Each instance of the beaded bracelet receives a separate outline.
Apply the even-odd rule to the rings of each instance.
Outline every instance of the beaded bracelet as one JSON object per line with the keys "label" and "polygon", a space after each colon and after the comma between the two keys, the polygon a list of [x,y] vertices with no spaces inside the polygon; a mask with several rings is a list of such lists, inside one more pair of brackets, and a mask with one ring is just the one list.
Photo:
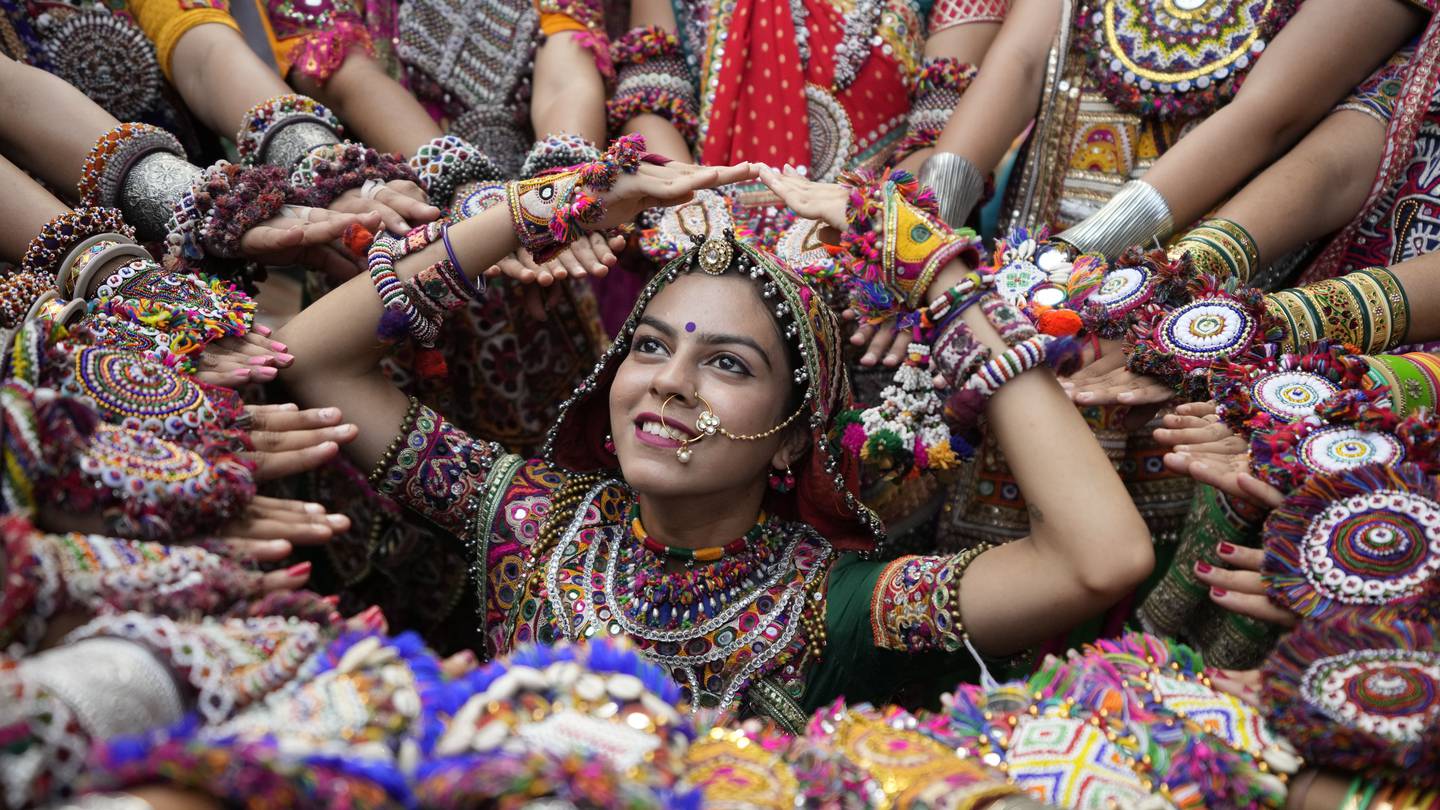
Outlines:
{"label": "beaded bracelet", "polygon": [[119,234],[133,241],[135,232],[124,222],[121,212],[113,208],[82,208],[72,211],[68,211],[52,219],[30,243],[20,264],[20,270],[33,272],[44,277],[55,278],[59,265],[74,246],[90,237],[101,234]]}
{"label": "beaded bracelet", "polygon": [[453,262],[447,258],[430,265],[404,284],[409,300],[430,310],[432,319],[438,322],[444,314],[462,308],[472,301],[475,288],[457,271]]}
{"label": "beaded bracelet", "polygon": [[978,238],[968,229],[953,230],[939,220],[933,195],[921,188],[910,173],[895,169],[882,176],[862,170],[843,174],[840,182],[851,187],[848,226],[839,243],[845,254],[846,272],[843,281],[849,290],[852,304],[866,322],[880,323],[915,307],[936,274],[951,260],[967,254],[971,267],[979,263]]}
{"label": "beaded bracelet", "polygon": [[980,300],[981,309],[987,319],[996,330],[1007,345],[1014,346],[1021,342],[1036,337],[1037,331],[1033,324],[1015,307],[999,296],[992,293],[984,295]]}
{"label": "beaded bracelet", "polygon": [[586,225],[602,220],[605,210],[604,201],[586,192],[609,190],[620,175],[635,173],[644,154],[644,138],[638,135],[627,135],[615,140],[600,161],[581,165],[574,170],[508,183],[505,189],[513,227],[520,242],[538,263],[547,261],[582,233]]}
{"label": "beaded bracelet", "polygon": [[349,142],[318,147],[301,159],[289,177],[290,194],[288,202],[318,208],[326,208],[343,193],[360,187],[370,180],[385,182],[396,180],[407,180],[418,183],[418,179],[408,162],[398,154],[383,154],[372,148]]}
{"label": "beaded bracelet", "polygon": [[915,311],[912,316],[902,316],[902,326],[906,325],[912,320],[918,328],[937,332],[945,328],[947,324],[979,300],[979,293],[986,287],[986,279],[974,271],[968,273],[956,284],[932,300],[927,306]]}
{"label": "beaded bracelet", "polygon": [[1100,337],[1115,340],[1121,339],[1136,323],[1146,320],[1165,308],[1179,305],[1189,298],[1185,285],[1190,274],[1188,260],[1183,256],[1172,258],[1159,251],[1146,252],[1136,246],[1124,251],[1101,279],[1098,286],[1082,298],[1072,297],[1071,307],[1077,306],[1085,330]]}
{"label": "beaded bracelet", "polygon": [[945,327],[935,342],[932,363],[935,370],[953,386],[957,386],[970,378],[980,364],[988,360],[991,353],[988,347],[974,339],[973,333],[963,321],[954,320]]}
{"label": "beaded bracelet", "polygon": [[97,274],[112,260],[124,257],[149,261],[152,257],[143,247],[132,242],[123,242],[111,239],[107,235],[99,238],[93,244],[85,245],[72,252],[62,266],[57,278],[57,288],[62,297],[85,299],[91,283]]}
{"label": "beaded bracelet", "polygon": [[370,277],[385,311],[377,330],[381,339],[388,343],[395,343],[408,334],[423,346],[433,346],[439,330],[439,325],[419,310],[407,293],[407,287],[401,283],[394,270],[396,260],[429,244],[439,237],[443,224],[437,222],[414,229],[403,237],[398,237],[383,231],[377,235],[367,256]]}
{"label": "beaded bracelet", "polygon": [[1056,339],[1051,336],[1036,334],[1013,345],[1004,352],[982,363],[964,383],[966,389],[977,391],[987,397],[993,395],[1001,386],[1028,371],[1046,362],[1050,346]]}
{"label": "beaded bracelet", "polygon": [[577,134],[562,133],[550,135],[537,141],[525,157],[520,170],[520,177],[532,177],[555,170],[568,168],[602,159],[602,153],[591,141]]}
{"label": "beaded bracelet", "polygon": [[27,270],[20,270],[0,277],[0,328],[13,328],[19,325],[29,313],[33,305],[45,292],[54,290],[53,285],[48,277]]}
{"label": "beaded bracelet", "polygon": [[232,284],[213,277],[164,270],[151,259],[140,259],[116,268],[94,288],[93,299],[99,303],[97,310],[163,330],[173,336],[172,343],[203,346],[219,338],[243,336],[251,327],[256,306],[255,300]]}
{"label": "beaded bracelet", "polygon": [[497,182],[506,179],[499,167],[482,152],[460,137],[446,134],[421,146],[409,161],[409,167],[416,176],[416,180],[426,191],[430,199],[445,208],[451,208],[456,191],[464,184],[474,182]]}
{"label": "beaded bracelet", "polygon": [[632,29],[615,42],[611,50],[612,61],[618,66],[616,90],[607,103],[607,116],[611,130],[617,132],[630,120],[641,114],[653,114],[670,121],[687,142],[693,142],[698,128],[698,105],[693,83],[676,35],[658,26],[649,26]]}
{"label": "beaded bracelet", "polygon": [[[248,165],[271,162],[270,147],[282,131],[301,123],[315,124],[329,130],[335,140],[311,144],[311,148],[340,140],[343,134],[343,128],[338,119],[323,104],[303,95],[287,94],[274,97],[253,107],[247,111],[235,140],[237,150],[241,163]],[[299,159],[309,148],[294,157]]]}
{"label": "beaded bracelet", "polygon": [[144,157],[155,152],[166,152],[183,158],[185,153],[179,141],[169,132],[153,125],[136,123],[122,123],[101,136],[89,152],[82,167],[82,176],[77,186],[78,195],[82,206],[118,207],[125,178],[130,169]]}
{"label": "beaded bracelet", "polygon": [[892,164],[898,164],[919,150],[933,147],[955,108],[977,74],[978,66],[950,57],[933,57],[925,60],[911,91],[912,102],[909,115],[907,132],[890,160]]}

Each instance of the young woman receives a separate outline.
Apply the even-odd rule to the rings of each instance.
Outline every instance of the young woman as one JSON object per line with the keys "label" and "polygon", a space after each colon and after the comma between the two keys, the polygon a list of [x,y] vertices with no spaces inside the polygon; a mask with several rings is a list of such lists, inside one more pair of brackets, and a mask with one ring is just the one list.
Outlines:
{"label": "young woman", "polygon": [[[1033,496],[1031,536],[998,549],[971,550],[953,557],[905,557],[888,563],[863,560],[883,528],[854,496],[855,462],[834,453],[828,437],[835,415],[850,402],[836,321],[810,287],[771,257],[729,236],[712,238],[667,266],[648,286],[594,375],[565,404],[542,458],[520,459],[481,437],[466,436],[438,414],[397,392],[377,370],[384,348],[374,338],[381,319],[395,323],[370,284],[356,278],[301,313],[281,333],[299,360],[283,374],[303,403],[345,401],[362,434],[349,448],[359,464],[374,465],[377,487],[427,516],[456,536],[452,548],[436,552],[467,561],[482,606],[479,618],[495,654],[532,640],[625,635],[687,688],[694,703],[748,714],[769,714],[794,727],[804,711],[843,692],[851,700],[884,699],[910,676],[947,672],[952,679],[963,657],[926,664],[905,657],[923,653],[964,655],[967,643],[986,654],[1010,654],[1104,608],[1147,574],[1153,562],[1146,530],[1105,456],[1047,369],[1018,375],[990,401],[993,429],[1015,458],[1021,485]],[[546,235],[555,209],[566,209],[582,174],[568,173],[512,184],[509,210],[498,206],[445,232],[411,233],[411,252],[394,262],[411,302],[461,288],[517,245],[517,229],[528,246]],[[697,189],[757,177],[750,166],[708,168],[656,164],[648,157],[584,191],[605,207],[593,230],[628,221],[645,207],[682,203]],[[986,346],[1006,347],[978,306],[964,311],[964,322]],[[371,257],[380,265],[406,250],[382,235]],[[955,285],[969,271],[953,262],[934,282]],[[1057,448],[1064,448],[1065,465],[1054,464]]]}

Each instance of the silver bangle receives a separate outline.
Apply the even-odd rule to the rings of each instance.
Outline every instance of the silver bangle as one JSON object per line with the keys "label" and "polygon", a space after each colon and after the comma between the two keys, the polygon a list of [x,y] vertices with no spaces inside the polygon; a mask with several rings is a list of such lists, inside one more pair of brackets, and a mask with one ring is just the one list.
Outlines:
{"label": "silver bangle", "polygon": [[91,793],[74,799],[62,805],[52,806],[52,810],[154,810],[153,806],[147,801],[136,796],[123,793]]}
{"label": "silver bangle", "polygon": [[265,136],[259,151],[259,157],[261,162],[290,170],[303,158],[318,147],[339,143],[340,139],[330,126],[314,118],[297,116],[276,123]]}
{"label": "silver bangle", "polygon": [[119,206],[126,221],[134,227],[141,240],[149,242],[163,240],[168,232],[168,223],[178,202],[201,178],[202,170],[181,157],[167,152],[153,152],[138,160],[124,178]]}
{"label": "silver bangle", "polygon": [[22,660],[18,668],[21,677],[42,686],[66,704],[92,739],[107,739],[124,734],[134,734],[179,722],[184,712],[181,694],[170,670],[146,648],[124,639],[96,637],[61,646]]}
{"label": "silver bangle", "polygon": [[957,154],[945,152],[936,152],[926,159],[919,172],[919,182],[933,190],[938,201],[941,219],[953,228],[963,227],[981,198],[984,188],[984,175],[973,162]]}
{"label": "silver bangle", "polygon": [[133,260],[143,260],[153,262],[151,254],[138,244],[130,243],[122,243],[108,247],[92,258],[75,278],[73,288],[67,289],[65,285],[59,288],[64,295],[72,300],[88,300],[90,296],[90,288],[97,276],[104,268],[106,264],[118,258],[127,257]]}
{"label": "silver bangle", "polygon": [[1168,237],[1173,230],[1171,211],[1163,196],[1152,186],[1140,179],[1129,182],[1098,211],[1081,222],[1059,234],[1056,238],[1073,246],[1083,253],[1099,253],[1110,259],[1115,258],[1128,247],[1138,245],[1148,248],[1156,241]]}

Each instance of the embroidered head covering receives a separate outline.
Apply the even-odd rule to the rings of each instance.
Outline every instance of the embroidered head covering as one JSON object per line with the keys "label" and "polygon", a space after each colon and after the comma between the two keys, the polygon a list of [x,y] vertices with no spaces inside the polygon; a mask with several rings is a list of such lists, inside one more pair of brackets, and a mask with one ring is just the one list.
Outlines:
{"label": "embroidered head covering", "polygon": [[805,400],[812,447],[796,476],[796,487],[788,493],[768,492],[766,508],[770,513],[811,525],[837,548],[845,550],[870,550],[885,535],[882,523],[858,498],[858,460],[838,448],[828,438],[836,415],[851,405],[851,389],[842,356],[839,323],[818,292],[772,255],[727,234],[711,237],[668,263],[642,291],[628,319],[591,374],[561,406],[560,416],[548,434],[543,454],[548,460],[578,473],[617,468],[619,460],[603,446],[608,428],[608,392],[618,366],[627,354],[640,319],[652,300],[668,283],[697,267],[716,275],[731,272],[745,273],[761,284],[787,338],[797,342],[805,367],[795,370],[795,381],[806,384]]}

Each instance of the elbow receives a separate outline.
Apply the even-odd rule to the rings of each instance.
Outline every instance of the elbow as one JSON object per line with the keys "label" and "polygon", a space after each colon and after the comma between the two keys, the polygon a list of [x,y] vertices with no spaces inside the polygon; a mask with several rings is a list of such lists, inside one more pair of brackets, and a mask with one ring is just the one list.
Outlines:
{"label": "elbow", "polygon": [[1144,582],[1153,571],[1155,564],[1153,541],[1148,528],[1137,512],[1125,520],[1110,524],[1100,536],[1105,538],[1103,543],[1089,545],[1089,551],[1077,571],[1082,587],[1106,603],[1113,603],[1120,600]]}

